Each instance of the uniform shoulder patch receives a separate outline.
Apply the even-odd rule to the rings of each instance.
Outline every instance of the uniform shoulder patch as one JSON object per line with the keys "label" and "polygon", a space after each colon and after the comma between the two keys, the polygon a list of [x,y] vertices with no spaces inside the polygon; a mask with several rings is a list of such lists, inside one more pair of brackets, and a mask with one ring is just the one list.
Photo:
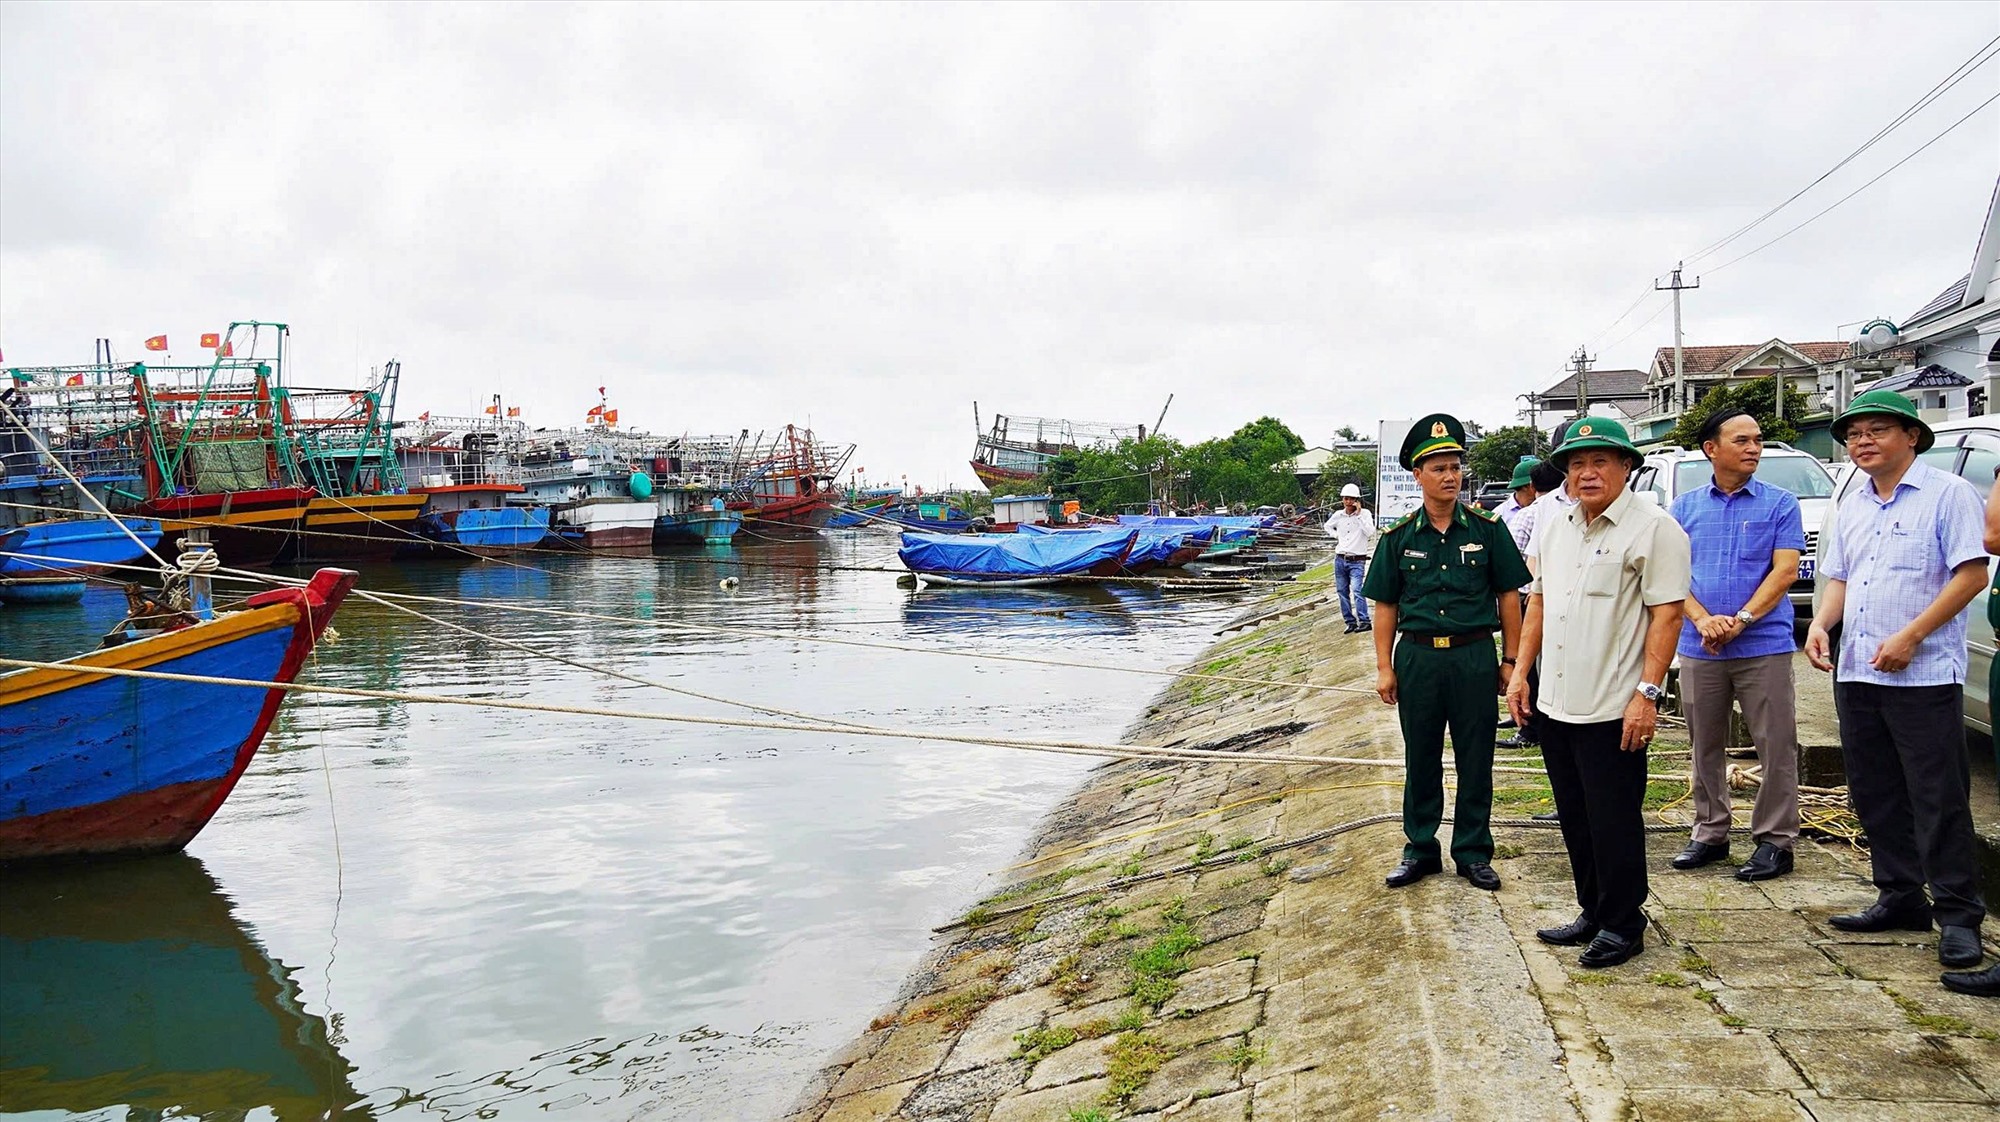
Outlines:
{"label": "uniform shoulder patch", "polygon": [[1418,512],[1412,511],[1400,517],[1389,525],[1388,530],[1392,531],[1400,529],[1409,524],[1415,519]]}
{"label": "uniform shoulder patch", "polygon": [[1496,522],[1500,521],[1499,515],[1495,512],[1475,506],[1469,508],[1471,512],[1489,522]]}

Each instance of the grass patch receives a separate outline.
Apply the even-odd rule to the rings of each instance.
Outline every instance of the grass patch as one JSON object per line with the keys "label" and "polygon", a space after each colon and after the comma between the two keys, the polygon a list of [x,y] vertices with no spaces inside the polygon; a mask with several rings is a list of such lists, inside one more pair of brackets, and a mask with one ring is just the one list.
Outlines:
{"label": "grass patch", "polygon": [[1743,1018],[1733,1014],[1725,1014],[1720,1019],[1722,1024],[1728,1027],[1737,1028],[1746,1027],[1749,1023]]}
{"label": "grass patch", "polygon": [[1076,1042],[1080,1037],[1076,1029],[1067,1027],[1047,1027],[1014,1034],[1018,1055],[1033,1063]]}
{"label": "grass patch", "polygon": [[982,984],[946,996],[939,1000],[913,1010],[904,1019],[909,1022],[924,1022],[935,1021],[946,1028],[954,1030],[962,1028],[975,1016],[997,997],[997,988],[990,984]]}
{"label": "grass patch", "polygon": [[1196,835],[1192,856],[1193,862],[1201,862],[1206,860],[1217,852],[1216,845],[1216,840],[1213,834],[1206,832],[1202,832]]}
{"label": "grass patch", "polygon": [[1186,956],[1201,945],[1201,940],[1185,922],[1176,922],[1145,947],[1133,953],[1130,959],[1133,978],[1129,992],[1141,1004],[1157,1008],[1174,994],[1177,988],[1176,978],[1190,969]]}
{"label": "grass patch", "polygon": [[1494,860],[1504,860],[1518,858],[1526,854],[1526,849],[1522,846],[1510,843],[1499,843],[1494,848]]}
{"label": "grass patch", "polygon": [[1237,1045],[1218,1058],[1219,1062],[1231,1067],[1234,1075],[1240,1078],[1245,1070],[1268,1059],[1268,1048],[1263,1045],[1252,1046],[1246,1042]]}
{"label": "grass patch", "polygon": [[1123,794],[1128,794],[1141,789],[1169,781],[1172,777],[1172,773],[1164,773],[1126,785],[1123,789]]}
{"label": "grass patch", "polygon": [[1035,931],[1042,918],[1043,908],[1038,904],[1024,913],[1009,931],[1010,936],[1020,945],[1024,946],[1047,938],[1048,934]]}
{"label": "grass patch", "polygon": [[1705,976],[1714,976],[1714,968],[1708,960],[1697,952],[1690,951],[1683,954],[1679,963],[1679,968],[1689,973]]}
{"label": "grass patch", "polygon": [[1642,806],[1646,810],[1656,810],[1679,801],[1689,794],[1689,784],[1683,781],[1665,780],[1656,780],[1648,782]]}
{"label": "grass patch", "polygon": [[1212,675],[1219,674],[1239,664],[1243,658],[1242,653],[1218,657],[1202,667],[1200,673]]}
{"label": "grass patch", "polygon": [[1647,979],[1648,982],[1657,986],[1672,988],[1684,988],[1692,984],[1688,978],[1680,974],[1669,971],[1663,971],[1650,974]]}
{"label": "grass patch", "polygon": [[1140,875],[1144,870],[1144,862],[1142,854],[1134,853],[1125,862],[1118,866],[1115,872],[1122,877],[1130,877]]}
{"label": "grass patch", "polygon": [[1713,1007],[1717,1006],[1719,1000],[1713,992],[1705,989],[1694,989],[1691,996],[1700,1001]]}
{"label": "grass patch", "polygon": [[1951,1015],[1928,1013],[1920,1003],[1892,989],[1884,987],[1884,991],[1902,1010],[1907,1021],[1913,1026],[1928,1032],[1978,1038],[1985,1040],[2000,1040],[2000,1035],[1988,1030],[1981,1029],[1962,1019]]}
{"label": "grass patch", "polygon": [[1171,925],[1179,923],[1186,918],[1187,902],[1185,896],[1177,896],[1162,908],[1161,919],[1164,924]]}
{"label": "grass patch", "polygon": [[1064,1117],[1063,1122],[1112,1122],[1112,1118],[1104,1110],[1095,1107],[1087,1108],[1072,1108]]}
{"label": "grass patch", "polygon": [[1123,1035],[1113,1047],[1108,1062],[1109,1086],[1105,1093],[1106,1103],[1121,1104],[1129,1101],[1174,1054],[1172,1049],[1142,1033],[1135,1032]]}
{"label": "grass patch", "polygon": [[1097,947],[1109,942],[1133,938],[1144,932],[1137,924],[1112,921],[1094,928],[1087,932],[1082,939],[1086,946]]}
{"label": "grass patch", "polygon": [[1551,789],[1546,785],[1529,784],[1525,786],[1498,788],[1493,792],[1493,804],[1497,807],[1522,808],[1535,808],[1554,804]]}
{"label": "grass patch", "polygon": [[1239,863],[1246,863],[1262,860],[1266,853],[1265,847],[1257,845],[1249,848],[1235,851],[1235,860]]}
{"label": "grass patch", "polygon": [[1000,905],[1045,891],[1059,888],[1070,880],[1105,866],[1109,862],[1100,862],[1090,865],[1068,867],[1013,885],[982,901],[982,905],[991,906]]}
{"label": "grass patch", "polygon": [[1048,984],[1057,997],[1067,1004],[1073,1002],[1087,992],[1092,982],[1081,973],[1081,956],[1073,953],[1061,958],[1052,970]]}
{"label": "grass patch", "polygon": [[1250,655],[1267,653],[1274,654],[1279,654],[1287,651],[1287,644],[1282,641],[1273,641],[1248,648],[1243,654]]}
{"label": "grass patch", "polygon": [[1590,973],[1586,974],[1573,973],[1569,976],[1573,983],[1581,985],[1607,986],[1613,984],[1614,979],[1610,975],[1601,973]]}
{"label": "grass patch", "polygon": [[1287,871],[1291,865],[1291,860],[1281,857],[1272,857],[1263,861],[1258,868],[1265,877],[1276,877]]}
{"label": "grass patch", "polygon": [[962,923],[968,927],[978,927],[983,926],[994,918],[994,914],[992,910],[984,906],[976,906],[963,916]]}

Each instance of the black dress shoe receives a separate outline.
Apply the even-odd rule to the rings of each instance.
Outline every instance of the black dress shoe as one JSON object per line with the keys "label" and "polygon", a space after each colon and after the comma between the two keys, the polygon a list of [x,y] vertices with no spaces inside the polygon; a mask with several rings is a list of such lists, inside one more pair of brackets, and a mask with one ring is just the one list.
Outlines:
{"label": "black dress shoe", "polygon": [[1363,632],[1372,632],[1372,621],[1363,621],[1360,626],[1359,630]]}
{"label": "black dress shoe", "polygon": [[1726,858],[1729,853],[1727,843],[1713,844],[1696,841],[1690,841],[1686,847],[1671,860],[1671,866],[1678,870],[1692,870]]}
{"label": "black dress shoe", "polygon": [[1626,962],[1643,950],[1643,935],[1627,939],[1608,931],[1601,931],[1579,957],[1579,965],[1585,968],[1595,969],[1613,966]]}
{"label": "black dress shoe", "polygon": [[1343,634],[1353,634],[1358,632],[1359,630],[1358,626],[1352,623],[1345,624]]}
{"label": "black dress shoe", "polygon": [[1749,860],[1736,871],[1735,878],[1747,882],[1762,881],[1791,873],[1794,868],[1794,855],[1790,850],[1782,849],[1770,843],[1760,843]]}
{"label": "black dress shoe", "polygon": [[1428,876],[1442,871],[1441,860],[1436,858],[1417,860],[1405,860],[1393,871],[1385,877],[1385,884],[1390,887],[1397,888],[1408,886]]}
{"label": "black dress shoe", "polygon": [[1517,727],[1517,722],[1513,717],[1509,716],[1500,720],[1496,727],[1500,729],[1512,729]]}
{"label": "black dress shoe", "polygon": [[1940,929],[1938,952],[1940,964],[1954,968],[1964,968],[1978,965],[1984,957],[1977,928],[1951,925],[1942,925]]}
{"label": "black dress shoe", "polygon": [[1456,871],[1458,876],[1468,880],[1473,887],[1488,891],[1497,891],[1501,886],[1501,878],[1489,863],[1480,862],[1467,864],[1463,863],[1457,865]]}
{"label": "black dress shoe", "polygon": [[1528,744],[1517,735],[1495,741],[1495,748],[1518,748],[1528,746]]}
{"label": "black dress shoe", "polygon": [[1832,927],[1844,931],[1860,933],[1877,933],[1895,930],[1914,931],[1929,931],[1933,925],[1927,909],[1892,910],[1879,902],[1858,913],[1829,916],[1828,922]]}
{"label": "black dress shoe", "polygon": [[1582,946],[1595,939],[1600,930],[1597,924],[1586,916],[1580,915],[1565,925],[1537,930],[1536,935],[1539,940],[1555,946]]}
{"label": "black dress shoe", "polygon": [[1940,976],[1940,981],[1946,988],[1962,994],[1987,997],[2000,997],[2000,964],[1978,972],[1945,973]]}
{"label": "black dress shoe", "polygon": [[1532,821],[1559,822],[1559,812],[1554,810],[1541,814],[1532,815]]}

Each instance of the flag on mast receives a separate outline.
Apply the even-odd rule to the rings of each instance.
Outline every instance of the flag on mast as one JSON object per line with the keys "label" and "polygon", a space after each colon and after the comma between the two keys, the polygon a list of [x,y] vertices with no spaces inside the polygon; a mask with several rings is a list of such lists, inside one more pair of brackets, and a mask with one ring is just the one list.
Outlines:
{"label": "flag on mast", "polygon": [[149,351],[166,351],[168,347],[168,338],[165,334],[146,338],[144,345],[145,349]]}

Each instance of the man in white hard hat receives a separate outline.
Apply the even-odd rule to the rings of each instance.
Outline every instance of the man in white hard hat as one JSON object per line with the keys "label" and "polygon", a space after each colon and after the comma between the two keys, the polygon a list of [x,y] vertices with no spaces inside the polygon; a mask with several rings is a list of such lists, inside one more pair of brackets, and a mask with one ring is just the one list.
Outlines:
{"label": "man in white hard hat", "polygon": [[1372,625],[1367,600],[1361,595],[1361,588],[1379,531],[1373,514],[1362,505],[1360,489],[1355,483],[1347,483],[1340,490],[1341,507],[1324,524],[1325,531],[1335,539],[1335,580],[1338,598],[1348,634],[1371,631]]}

